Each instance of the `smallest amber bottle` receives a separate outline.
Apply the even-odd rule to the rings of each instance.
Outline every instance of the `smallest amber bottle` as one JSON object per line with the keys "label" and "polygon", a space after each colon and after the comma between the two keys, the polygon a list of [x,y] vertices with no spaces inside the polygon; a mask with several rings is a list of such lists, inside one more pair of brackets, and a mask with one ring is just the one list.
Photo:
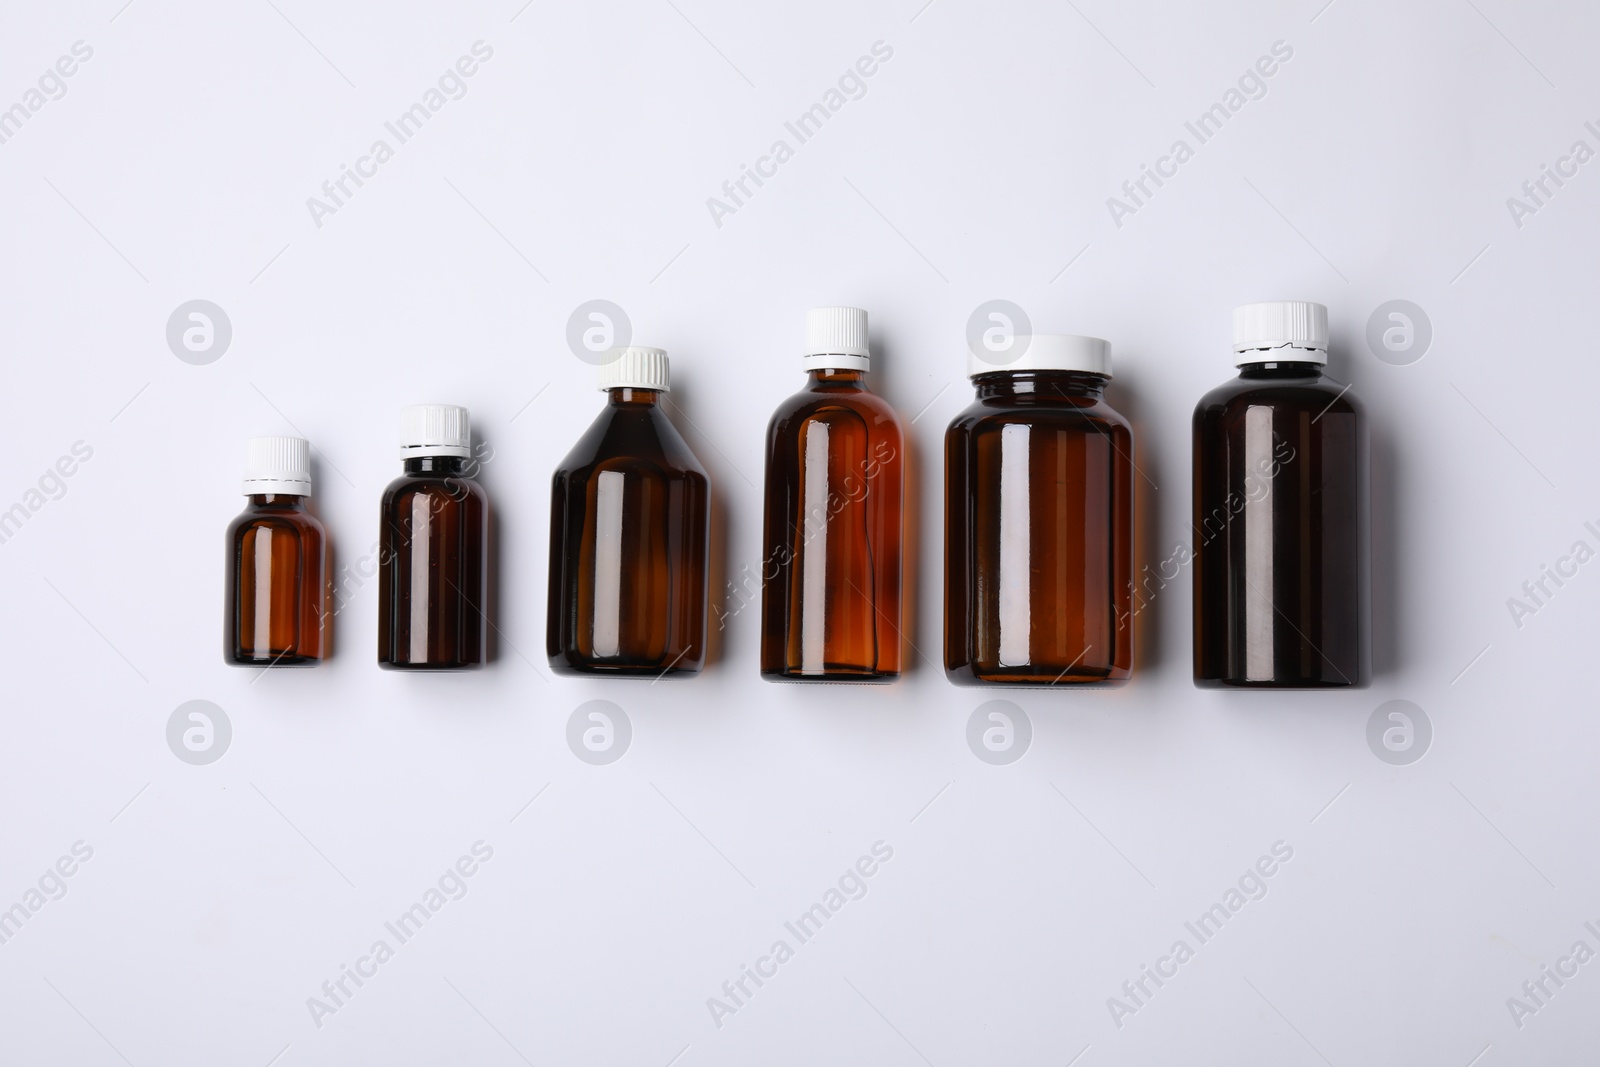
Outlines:
{"label": "smallest amber bottle", "polygon": [[224,653],[226,663],[242,666],[307,666],[317,664],[326,655],[326,539],[323,525],[305,507],[311,491],[308,441],[297,437],[269,436],[248,438],[243,491],[250,504],[228,527]]}

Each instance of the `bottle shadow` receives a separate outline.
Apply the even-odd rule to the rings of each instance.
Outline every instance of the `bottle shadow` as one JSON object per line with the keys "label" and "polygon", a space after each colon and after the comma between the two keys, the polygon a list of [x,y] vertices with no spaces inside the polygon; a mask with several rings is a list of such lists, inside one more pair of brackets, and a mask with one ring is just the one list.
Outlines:
{"label": "bottle shadow", "polygon": [[[1402,607],[1400,599],[1399,521],[1402,479],[1401,454],[1395,437],[1365,409],[1367,430],[1366,455],[1361,457],[1365,465],[1365,542],[1359,579],[1362,585],[1366,629],[1362,660],[1368,665],[1363,687],[1398,671],[1402,658]],[[1373,366],[1361,348],[1351,349],[1336,341],[1330,345],[1326,376],[1342,386],[1348,383],[1357,397],[1364,395],[1367,373]]]}
{"label": "bottle shadow", "polygon": [[[317,496],[315,492],[306,500],[306,509],[323,527],[323,553],[324,579],[321,591],[318,617],[323,628],[322,645],[324,662],[332,660],[337,650],[336,634],[339,609],[335,586],[338,560],[335,541],[328,522],[322,516]],[[310,451],[310,471],[313,489],[317,486],[326,485],[327,469],[317,450],[313,447]]]}
{"label": "bottle shadow", "polygon": [[[902,438],[901,600],[898,638],[901,643],[901,674],[906,677],[924,669],[943,674],[941,650],[920,639],[921,573],[923,538],[922,511],[926,495],[921,449],[915,436],[915,427],[932,403],[907,415],[896,394],[897,388],[903,388],[904,377],[896,373],[903,364],[893,339],[875,331],[870,338],[871,366],[865,383],[873,392],[892,404],[901,420]],[[960,380],[954,379],[945,389],[957,387]],[[942,596],[942,572],[936,579]]]}
{"label": "bottle shadow", "polygon": [[1148,446],[1154,437],[1140,367],[1146,362],[1135,358],[1114,369],[1115,375],[1106,390],[1107,403],[1129,421],[1133,436],[1132,517],[1132,543],[1130,613],[1132,617],[1133,679],[1157,669],[1165,657],[1160,621],[1168,611],[1182,610],[1182,599],[1175,594],[1185,571],[1178,553],[1163,553],[1157,540],[1162,523],[1161,505],[1176,493],[1163,495],[1160,487],[1165,477],[1158,449]]}
{"label": "bottle shadow", "polygon": [[1403,569],[1399,559],[1399,523],[1402,473],[1399,450],[1394,439],[1385,429],[1369,425],[1369,536],[1371,673],[1374,680],[1398,672],[1402,656],[1402,625],[1399,576]]}
{"label": "bottle shadow", "polygon": [[[488,499],[486,511],[485,586],[484,602],[481,608],[485,625],[483,634],[485,665],[492,664],[500,658],[502,638],[498,623],[501,598],[501,547],[505,544],[502,513],[494,504],[499,497],[492,478],[496,451],[493,441],[484,437],[477,428],[472,428],[472,459],[468,466],[468,472],[484,491]],[[531,659],[526,650],[517,650],[520,656]]]}
{"label": "bottle shadow", "polygon": [[675,363],[669,392],[663,393],[664,409],[709,475],[709,514],[706,571],[706,647],[702,672],[710,669],[724,658],[728,636],[727,623],[739,610],[724,611],[722,592],[728,582],[729,554],[728,531],[731,520],[729,485],[735,480],[749,481],[749,474],[735,466],[717,444],[702,428],[708,422],[703,412],[696,418],[695,383],[692,371],[685,373]]}

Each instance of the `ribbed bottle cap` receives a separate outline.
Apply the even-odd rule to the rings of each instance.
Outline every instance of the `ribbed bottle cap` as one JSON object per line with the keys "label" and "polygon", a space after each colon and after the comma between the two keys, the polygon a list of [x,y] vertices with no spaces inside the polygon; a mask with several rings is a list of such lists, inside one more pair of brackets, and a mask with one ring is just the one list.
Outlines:
{"label": "ribbed bottle cap", "polygon": [[401,409],[399,444],[401,459],[429,456],[471,457],[469,410],[455,405],[427,404],[407,406]]}
{"label": "ribbed bottle cap", "polygon": [[632,388],[666,391],[670,390],[670,362],[666,351],[659,348],[631,346],[612,351],[598,369],[599,389]]}
{"label": "ribbed bottle cap", "polygon": [[310,458],[309,442],[302,438],[289,436],[260,436],[247,439],[242,493],[246,495],[273,494],[310,496],[311,491]]}
{"label": "ribbed bottle cap", "polygon": [[804,365],[807,370],[823,369],[866,370],[870,368],[868,341],[868,316],[865,310],[852,307],[825,307],[808,310],[806,321]]}
{"label": "ribbed bottle cap", "polygon": [[1328,329],[1327,309],[1323,304],[1307,301],[1271,301],[1245,305],[1235,308],[1233,314],[1233,344],[1236,365],[1266,362],[1311,362],[1323,364],[1327,363]]}
{"label": "ribbed bottle cap", "polygon": [[1090,336],[1057,334],[1036,334],[1016,337],[1011,349],[1022,353],[1006,363],[984,359],[968,351],[968,377],[1020,371],[1074,371],[1103,376],[1109,379],[1112,375],[1110,345],[1108,341]]}

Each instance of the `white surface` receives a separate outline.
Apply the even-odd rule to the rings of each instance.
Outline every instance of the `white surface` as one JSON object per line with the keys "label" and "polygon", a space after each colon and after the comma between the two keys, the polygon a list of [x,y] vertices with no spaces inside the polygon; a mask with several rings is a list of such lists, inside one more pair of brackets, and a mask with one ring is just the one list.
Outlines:
{"label": "white surface", "polygon": [[[0,951],[0,1062],[23,1064],[881,1064],[1570,1064],[1591,1062],[1600,1027],[1600,960],[1587,963],[1519,1030],[1505,1002],[1600,923],[1594,664],[1600,563],[1587,562],[1517,628],[1506,602],[1581,539],[1600,548],[1592,344],[1600,163],[1560,162],[1579,138],[1595,149],[1597,11],[1573,2],[1110,4],[626,2],[308,4],[101,0],[6,6],[0,104],[15,100],[80,39],[94,54],[0,151],[8,508],[81,439],[94,453],[0,550],[7,701],[0,773],[0,902],[16,901],[79,840],[94,854]],[[1229,311],[1249,299],[1314,298],[1332,309],[1332,374],[1353,383],[1373,417],[1376,681],[1364,692],[1271,695],[1198,692],[1190,685],[1187,571],[1150,601],[1132,684],[1117,693],[998,693],[952,688],[935,666],[940,632],[940,435],[968,398],[962,329],[973,308],[998,296],[1026,306],[1036,328],[1103,335],[1119,354],[1113,401],[1137,426],[1143,559],[1157,565],[1188,535],[1190,414],[1200,394],[1230,376]],[[872,311],[875,382],[912,424],[910,606],[914,670],[895,688],[779,688],[757,680],[757,608],[719,597],[729,622],[702,677],[661,685],[551,680],[543,657],[549,473],[600,408],[591,365],[567,352],[563,324],[593,297],[626,307],[636,340],[674,353],[674,416],[714,479],[716,588],[760,569],[760,444],[770,409],[802,384],[794,341],[806,307],[849,301]],[[476,675],[407,677],[377,670],[371,552],[401,404],[463,403],[492,454],[482,473],[498,518],[500,655]],[[296,431],[318,448],[316,500],[347,580],[332,663],[259,678],[220,659],[223,528],[236,512],[241,439]],[[1120,1030],[1106,1004],[1280,840],[1294,858]],[[481,839],[494,856],[339,1012],[314,1026],[306,1004]],[[894,857],[719,1030],[706,1005],[879,840]],[[481,39],[494,55],[319,228],[305,205]],[[1293,49],[1265,86],[1117,227],[1106,204],[1280,41]],[[718,227],[707,204],[881,40],[893,56]],[[965,742],[968,716],[991,696],[1012,699],[1032,717],[1032,749],[1009,767],[980,762]],[[1409,767],[1381,763],[1364,740],[1369,715],[1392,697],[1418,703],[1436,728],[1431,752]],[[1433,348],[1409,367],[1379,362],[1362,339],[1372,310],[1397,297],[1427,309]],[[580,762],[565,742],[569,714],[597,697],[627,710],[633,747],[607,767]],[[209,767],[180,762],[163,735],[175,707],[213,700],[233,722],[232,748]],[[174,308],[200,297],[226,309],[234,340],[210,366],[179,361],[163,334]],[[1507,207],[1544,164],[1577,172],[1533,211]]]}

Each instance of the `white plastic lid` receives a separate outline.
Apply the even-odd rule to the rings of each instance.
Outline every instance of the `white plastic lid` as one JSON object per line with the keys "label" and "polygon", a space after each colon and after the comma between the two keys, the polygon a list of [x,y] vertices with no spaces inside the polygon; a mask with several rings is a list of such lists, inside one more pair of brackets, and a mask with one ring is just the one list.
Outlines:
{"label": "white plastic lid", "polygon": [[1030,336],[1018,336],[1013,340],[1011,351],[1021,353],[1002,363],[1001,358],[984,359],[968,351],[968,378],[997,373],[1024,371],[1074,371],[1112,377],[1110,343],[1103,339],[1079,335],[1053,334],[1035,334]]}
{"label": "white plastic lid", "polygon": [[631,388],[666,391],[670,390],[670,362],[666,351],[659,348],[631,346],[611,351],[607,362],[599,364],[598,379],[600,389]]}
{"label": "white plastic lid", "polygon": [[289,436],[260,436],[246,439],[245,466],[242,492],[246,495],[273,494],[310,496],[311,490],[309,442],[302,438]]}
{"label": "white plastic lid", "polygon": [[401,409],[399,444],[401,459],[431,456],[471,457],[469,410],[455,405],[427,404],[407,406]]}
{"label": "white plastic lid", "polygon": [[1327,363],[1328,329],[1327,309],[1323,304],[1307,301],[1271,301],[1245,305],[1235,308],[1233,314],[1233,344],[1236,365],[1267,362],[1312,362],[1322,364]]}
{"label": "white plastic lid", "polygon": [[868,371],[870,367],[868,340],[868,316],[865,310],[852,307],[822,307],[807,311],[803,362],[806,370],[833,369]]}

